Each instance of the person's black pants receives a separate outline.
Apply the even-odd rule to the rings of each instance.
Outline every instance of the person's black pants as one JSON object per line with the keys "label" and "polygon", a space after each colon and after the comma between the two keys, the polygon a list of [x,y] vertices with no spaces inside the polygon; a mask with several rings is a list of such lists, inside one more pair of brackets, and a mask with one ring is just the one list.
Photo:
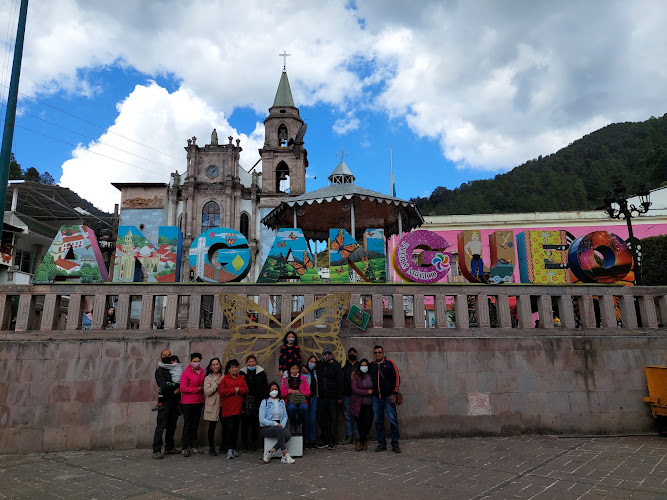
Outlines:
{"label": "person's black pants", "polygon": [[157,411],[157,421],[154,435],[153,448],[153,452],[160,452],[163,444],[163,434],[166,430],[164,441],[165,445],[165,451],[171,451],[174,447],[174,434],[177,426],[179,399],[178,397],[172,397],[170,398],[164,398],[163,410]]}
{"label": "person's black pants", "polygon": [[203,407],[203,403],[198,403],[194,404],[182,404],[182,409],[184,421],[182,436],[182,449],[186,449],[195,448],[197,445],[197,434]]}
{"label": "person's black pants", "polygon": [[360,410],[359,416],[357,418],[359,434],[359,439],[362,443],[367,441],[367,437],[369,432],[371,428],[374,417],[373,408],[372,404],[368,405],[361,405]]}
{"label": "person's black pants", "polygon": [[249,448],[256,449],[259,433],[259,423],[258,414],[254,415],[246,416],[241,416],[241,440],[245,448],[251,447]]}
{"label": "person's black pants", "polygon": [[[215,433],[217,426],[217,420],[213,421],[209,421],[208,434],[208,440],[209,448],[214,448],[215,446]],[[219,410],[218,415],[220,415],[220,411]],[[217,418],[220,419],[220,416]]]}
{"label": "person's black pants", "polygon": [[222,438],[223,450],[236,449],[238,438],[239,427],[241,416],[239,415],[233,415],[222,418],[222,426],[223,436]]}
{"label": "person's black pants", "polygon": [[331,445],[335,445],[336,441],[337,427],[337,417],[338,403],[336,399],[331,399],[323,397],[319,397],[318,402],[318,415],[322,432],[321,438],[322,442]]}

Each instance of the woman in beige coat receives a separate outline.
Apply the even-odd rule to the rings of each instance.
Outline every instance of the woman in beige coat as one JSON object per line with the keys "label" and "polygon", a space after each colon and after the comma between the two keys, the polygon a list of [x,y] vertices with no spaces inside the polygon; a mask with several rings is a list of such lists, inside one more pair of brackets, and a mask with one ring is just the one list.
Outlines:
{"label": "woman in beige coat", "polygon": [[220,418],[220,396],[218,391],[219,385],[223,378],[222,369],[220,360],[216,357],[211,359],[206,370],[206,375],[203,386],[205,398],[204,415],[204,420],[209,422],[208,434],[209,450],[209,455],[217,456],[214,441],[217,423]]}

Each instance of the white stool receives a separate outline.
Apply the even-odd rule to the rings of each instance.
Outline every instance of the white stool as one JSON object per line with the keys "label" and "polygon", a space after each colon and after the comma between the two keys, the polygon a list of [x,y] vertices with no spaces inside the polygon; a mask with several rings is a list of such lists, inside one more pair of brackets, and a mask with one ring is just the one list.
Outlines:
{"label": "white stool", "polygon": [[[303,457],[303,436],[299,435],[292,435],[290,440],[286,443],[289,454],[293,457]],[[266,453],[276,446],[277,442],[277,438],[264,438],[264,453]],[[277,449],[272,456],[272,458],[282,458],[282,451]]]}

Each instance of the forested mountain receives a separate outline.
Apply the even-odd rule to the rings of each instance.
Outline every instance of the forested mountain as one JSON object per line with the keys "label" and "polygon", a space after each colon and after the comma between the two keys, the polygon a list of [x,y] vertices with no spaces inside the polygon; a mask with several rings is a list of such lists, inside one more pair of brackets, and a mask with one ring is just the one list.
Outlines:
{"label": "forested mountain", "polygon": [[487,180],[470,181],[452,190],[438,186],[429,198],[413,198],[423,215],[565,211],[576,210],[589,210],[600,206],[605,193],[613,189],[615,180],[621,180],[629,195],[636,193],[643,183],[650,189],[660,186],[667,178],[667,114],[660,118],[651,117],[648,121],[635,123],[631,122],[612,124],[585,136],[553,154],[532,159],[508,172]]}

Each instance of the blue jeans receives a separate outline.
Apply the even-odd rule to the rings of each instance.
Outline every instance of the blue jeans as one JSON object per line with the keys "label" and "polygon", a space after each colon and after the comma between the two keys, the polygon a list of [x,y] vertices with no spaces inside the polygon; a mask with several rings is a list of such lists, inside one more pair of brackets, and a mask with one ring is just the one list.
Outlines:
{"label": "blue jeans", "polygon": [[287,403],[286,409],[288,414],[289,424],[293,426],[300,424],[305,426],[308,408],[305,402],[297,407],[295,404]]}
{"label": "blue jeans", "polygon": [[317,427],[316,417],[317,413],[317,405],[318,397],[313,395],[310,399],[310,403],[308,407],[307,418],[306,423],[305,442],[316,443]]}
{"label": "blue jeans", "polygon": [[353,436],[357,439],[359,439],[359,433],[356,419],[349,412],[351,396],[344,396],[343,401],[343,412],[345,419],[345,435],[351,437]]}
{"label": "blue jeans", "polygon": [[373,396],[373,410],[375,419],[377,440],[379,445],[386,446],[384,419],[385,410],[386,412],[390,423],[391,433],[391,445],[396,447],[399,443],[400,435],[396,407],[390,404],[390,396],[381,397]]}

